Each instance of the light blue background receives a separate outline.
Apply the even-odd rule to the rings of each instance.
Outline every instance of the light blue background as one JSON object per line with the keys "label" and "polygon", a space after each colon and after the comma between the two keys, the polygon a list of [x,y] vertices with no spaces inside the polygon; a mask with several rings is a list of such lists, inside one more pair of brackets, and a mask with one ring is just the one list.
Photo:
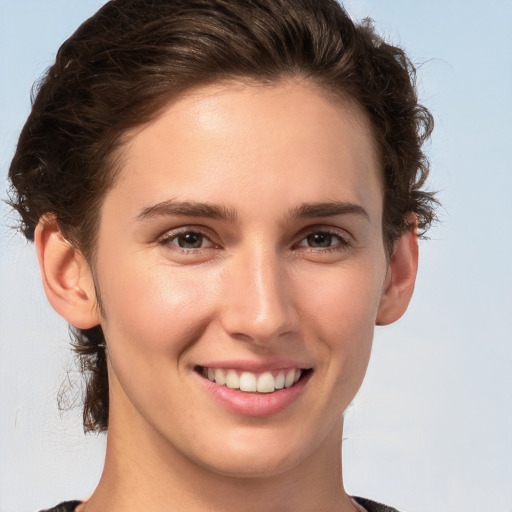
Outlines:
{"label": "light blue background", "polygon": [[[421,264],[416,293],[407,316],[393,326],[377,330],[373,355],[365,384],[347,413],[344,447],[344,476],[347,489],[352,493],[376,498],[410,512],[512,512],[512,77],[512,0],[471,1],[351,0],[344,4],[354,17],[373,17],[381,34],[405,48],[419,68],[420,97],[436,118],[436,131],[428,150],[432,163],[431,189],[440,190],[442,224],[430,232],[431,240],[421,243]],[[40,285],[34,249],[6,226],[16,222],[4,204],[0,208],[0,409],[0,512],[28,512],[51,506],[64,499],[84,498],[91,493],[100,475],[104,448],[104,437],[82,435],[79,409],[60,416],[55,397],[72,363],[65,324],[47,305]],[[30,86],[52,62],[57,48],[85,18],[103,4],[103,0],[0,0],[0,195],[5,198],[7,170],[19,132],[28,113]],[[75,386],[74,396],[79,402],[80,388]],[[80,382],[75,371],[68,378]]]}

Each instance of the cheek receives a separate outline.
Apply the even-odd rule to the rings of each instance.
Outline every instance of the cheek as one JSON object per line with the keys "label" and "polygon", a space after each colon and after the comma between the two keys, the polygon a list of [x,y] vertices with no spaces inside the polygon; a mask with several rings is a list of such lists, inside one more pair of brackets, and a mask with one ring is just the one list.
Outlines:
{"label": "cheek", "polygon": [[294,293],[301,304],[302,314],[316,319],[318,324],[317,328],[329,333],[329,338],[334,339],[339,335],[350,332],[363,335],[369,331],[372,332],[382,292],[383,283],[385,278],[385,265],[376,264],[372,265],[363,264],[329,269],[321,268],[314,272],[303,271],[300,279],[294,279],[298,284]]}
{"label": "cheek", "polygon": [[116,267],[109,272],[107,265],[103,266],[104,272],[103,279],[99,278],[102,298],[105,306],[105,316],[102,324],[108,342],[112,344],[132,345],[134,349],[143,350],[147,356],[152,351],[157,352],[183,350],[206,325],[213,305],[212,296],[201,284],[201,275],[190,275],[190,271],[157,264],[150,266],[135,258],[123,265],[123,261],[118,261]]}
{"label": "cheek", "polygon": [[335,394],[340,405],[346,407],[351,400],[362,382],[369,360],[377,312],[381,295],[385,264],[372,266],[367,265],[357,266],[347,269],[334,269],[330,274],[326,272],[319,273],[315,279],[303,277],[303,285],[296,295],[303,297],[301,314],[306,340],[312,340],[310,348],[317,354],[317,358],[325,368],[329,386],[334,387],[338,390]]}
{"label": "cheek", "polygon": [[[211,294],[204,293],[199,280],[185,274],[178,269],[163,265],[144,266],[137,264],[136,258],[123,264],[122,260],[99,280],[106,313],[101,324],[109,347],[109,362],[112,372],[109,378],[115,387],[118,381],[117,397],[126,395],[143,415],[151,415],[150,403],[179,404],[181,400],[179,392],[170,401],[169,390],[176,389],[187,367],[184,363],[188,349],[199,339],[209,323],[212,307]],[[154,397],[152,401],[147,400],[148,396]],[[174,367],[179,372],[171,371]]]}

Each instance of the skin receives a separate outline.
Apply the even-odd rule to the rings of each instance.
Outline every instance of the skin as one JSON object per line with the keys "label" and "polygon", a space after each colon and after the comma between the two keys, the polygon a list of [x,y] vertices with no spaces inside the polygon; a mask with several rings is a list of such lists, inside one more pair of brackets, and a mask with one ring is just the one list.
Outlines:
{"label": "skin", "polygon": [[[83,329],[100,323],[107,339],[110,394],[110,418],[105,469],[97,489],[80,511],[191,510],[347,511],[356,509],[343,488],[340,455],[344,412],[362,383],[370,354],[374,325],[391,323],[403,314],[411,297],[417,265],[417,241],[413,229],[398,240],[392,258],[385,253],[382,229],[383,190],[381,172],[367,120],[357,105],[333,100],[307,84],[284,82],[273,86],[226,84],[197,89],[170,104],[156,120],[132,132],[123,150],[123,170],[103,202],[94,272],[104,309],[97,308],[93,272],[81,254],[64,240],[52,218],[42,219],[35,233],[45,290],[55,309],[72,324]],[[232,412],[214,400],[202,384],[196,366],[227,359],[262,364],[284,359],[296,361],[298,366],[312,369],[309,380],[295,402],[277,413],[254,418]],[[190,203],[212,205],[227,215],[217,218],[208,211],[191,211]],[[197,246],[179,247],[191,239]]]}

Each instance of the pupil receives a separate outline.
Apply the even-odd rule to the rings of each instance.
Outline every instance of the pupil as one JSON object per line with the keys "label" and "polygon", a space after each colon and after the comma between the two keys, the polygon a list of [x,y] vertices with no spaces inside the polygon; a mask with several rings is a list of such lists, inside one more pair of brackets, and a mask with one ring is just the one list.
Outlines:
{"label": "pupil", "polygon": [[197,248],[201,247],[202,241],[202,235],[195,233],[186,233],[179,236],[178,241],[179,246],[183,248]]}
{"label": "pupil", "polygon": [[332,235],[325,233],[316,233],[308,236],[307,239],[310,246],[317,247],[330,247],[332,239]]}

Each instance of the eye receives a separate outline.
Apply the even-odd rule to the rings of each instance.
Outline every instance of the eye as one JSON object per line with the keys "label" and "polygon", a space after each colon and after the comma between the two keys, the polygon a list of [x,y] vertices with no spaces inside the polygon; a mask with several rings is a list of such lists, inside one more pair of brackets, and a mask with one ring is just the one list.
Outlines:
{"label": "eye", "polygon": [[350,244],[347,239],[340,235],[329,231],[317,231],[309,234],[299,242],[298,246],[314,249],[344,248]]}
{"label": "eye", "polygon": [[170,234],[161,239],[160,244],[163,245],[173,245],[183,250],[187,251],[197,249],[202,249],[215,247],[215,245],[205,234],[195,231],[183,231],[179,233]]}
{"label": "eye", "polygon": [[336,239],[332,234],[328,233],[318,232],[320,233],[314,233],[307,236],[305,240],[310,247],[319,247],[323,248],[332,246],[333,238]]}

